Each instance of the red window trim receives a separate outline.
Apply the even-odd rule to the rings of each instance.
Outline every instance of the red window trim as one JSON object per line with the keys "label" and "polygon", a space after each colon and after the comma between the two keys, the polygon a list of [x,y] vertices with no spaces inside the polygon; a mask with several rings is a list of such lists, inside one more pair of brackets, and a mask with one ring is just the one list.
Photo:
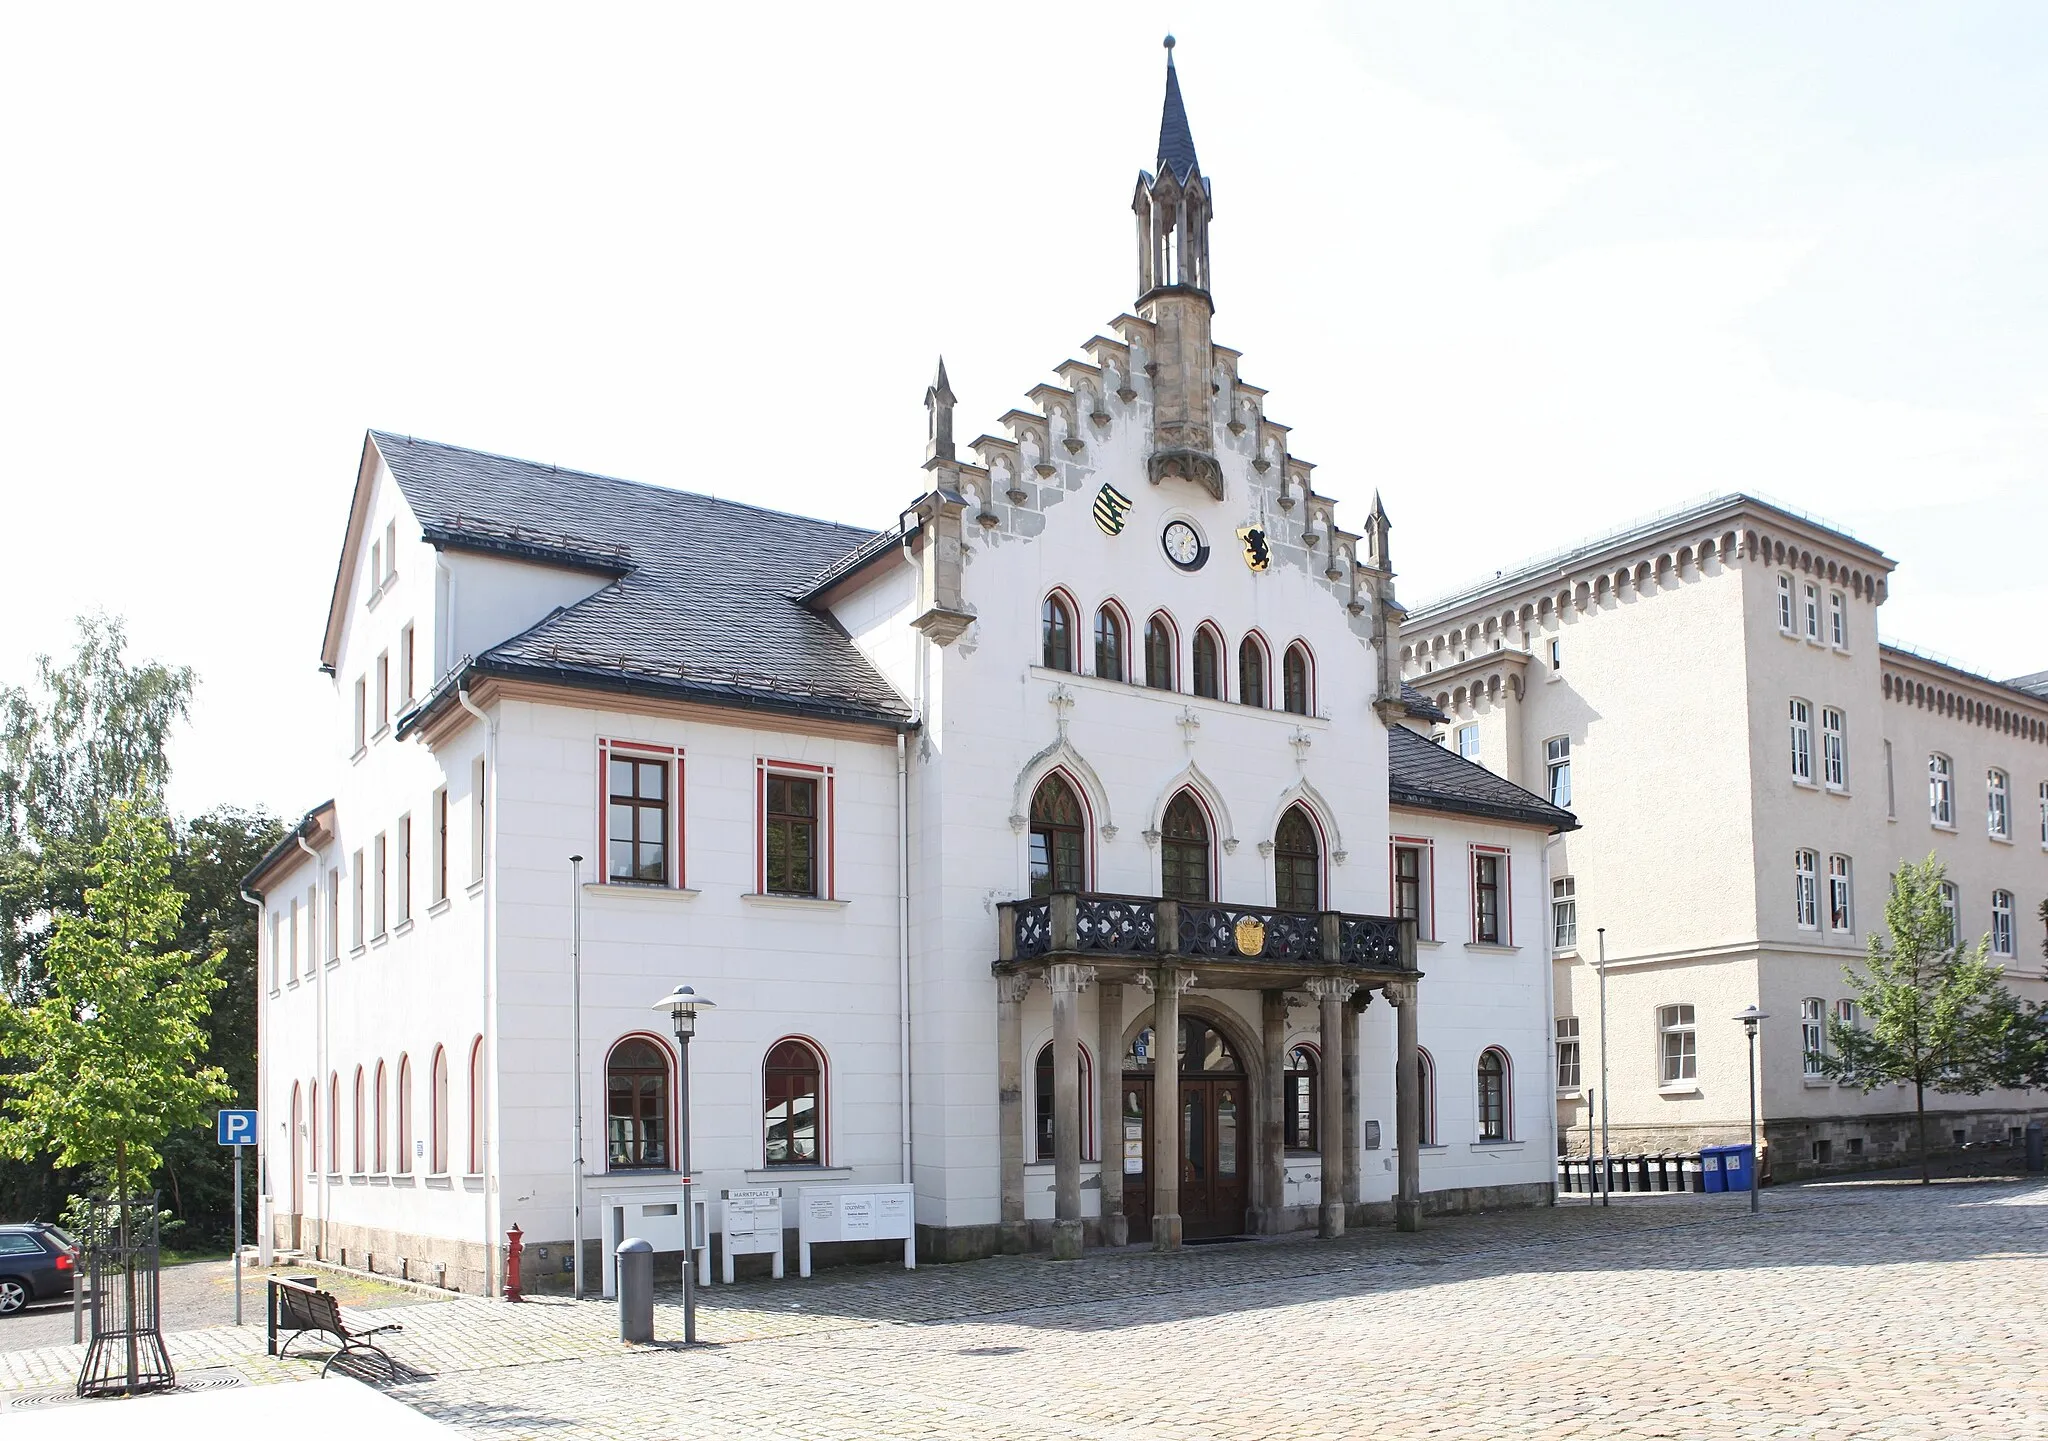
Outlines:
{"label": "red window trim", "polygon": [[1225,703],[1233,700],[1233,672],[1237,651],[1229,644],[1221,626],[1212,619],[1205,618],[1197,623],[1190,635],[1187,694],[1198,695],[1195,686],[1194,644],[1204,630],[1210,633],[1217,651],[1218,693],[1215,697],[1199,697]]}
{"label": "red window trim", "polygon": [[756,757],[755,895],[766,894],[766,783],[771,773],[819,780],[821,796],[819,832],[822,849],[819,899],[837,899],[835,826],[836,816],[836,775],[834,766]]}
{"label": "red window trim", "polygon": [[784,1043],[794,1041],[806,1046],[818,1064],[819,1087],[817,1105],[818,1153],[817,1168],[831,1167],[832,1139],[830,1121],[831,1074],[828,1053],[821,1043],[805,1033],[788,1033],[775,1038],[763,1049],[757,1072],[756,1100],[759,1129],[757,1152],[765,1169],[774,1170],[783,1168],[768,1166],[766,1155],[767,1112],[765,1104],[767,1059]]}
{"label": "red window trim", "polygon": [[[1166,628],[1169,645],[1169,682],[1163,693],[1185,693],[1182,683],[1183,664],[1181,650],[1181,630],[1176,620],[1168,610],[1161,608],[1147,616],[1146,627],[1154,620],[1162,621]],[[1144,665],[1143,636],[1140,632],[1137,655],[1137,668],[1142,672]]]}
{"label": "red window trim", "polygon": [[1478,1066],[1489,1053],[1499,1055],[1502,1067],[1502,1115],[1503,1133],[1496,1144],[1518,1140],[1514,1098],[1514,1064],[1507,1048],[1498,1044],[1487,1044],[1481,1051],[1473,1066],[1473,1098],[1475,1102],[1475,1123],[1484,1124],[1478,1106]]}
{"label": "red window trim", "polygon": [[1395,835],[1390,838],[1388,858],[1389,892],[1388,910],[1392,912],[1397,891],[1398,877],[1395,849],[1399,847],[1419,848],[1422,852],[1424,872],[1421,878],[1426,893],[1422,901],[1428,925],[1419,928],[1421,940],[1434,940],[1438,937],[1437,916],[1437,887],[1435,875],[1435,855],[1433,838]]}
{"label": "red window trim", "polygon": [[[1473,843],[1469,848],[1468,875],[1469,903],[1468,907],[1471,943],[1506,946],[1513,946],[1512,875],[1512,860],[1510,851],[1506,847]],[[1477,860],[1482,854],[1500,857],[1501,863],[1497,895],[1501,935],[1496,942],[1482,942],[1479,938]]]}
{"label": "red window trim", "polygon": [[1089,661],[1088,674],[1099,675],[1096,669],[1095,623],[1102,611],[1109,611],[1116,618],[1122,638],[1122,676],[1101,677],[1131,684],[1133,673],[1142,672],[1142,636],[1136,637],[1140,647],[1135,668],[1133,662],[1134,633],[1130,613],[1114,595],[1104,598],[1091,616],[1087,657]]}
{"label": "red window trim", "polygon": [[[1276,843],[1278,826],[1290,811],[1299,809],[1307,817],[1316,836],[1317,852],[1317,878],[1319,910],[1332,910],[1329,870],[1330,866],[1330,844],[1329,833],[1317,809],[1304,797],[1298,795],[1282,808],[1274,824],[1274,839]],[[1277,846],[1273,873],[1274,899],[1277,906]]]}
{"label": "red window trim", "polygon": [[1230,658],[1236,664],[1240,694],[1237,702],[1243,705],[1241,660],[1242,648],[1247,642],[1256,645],[1261,658],[1262,700],[1258,708],[1280,710],[1276,687],[1281,678],[1275,667],[1273,646],[1255,625],[1245,632],[1236,648],[1231,651]]}
{"label": "red window trim", "polygon": [[1305,703],[1307,716],[1317,716],[1317,668],[1313,650],[1304,639],[1297,637],[1288,643],[1282,654],[1278,696],[1279,702],[1277,708],[1285,710],[1285,674],[1286,658],[1297,650],[1302,654],[1304,661],[1306,689]]}
{"label": "red window trim", "polygon": [[619,885],[632,889],[637,883],[613,881],[609,874],[608,837],[608,763],[612,752],[629,753],[640,759],[658,758],[672,761],[668,780],[669,812],[664,840],[672,860],[669,881],[662,888],[686,890],[684,796],[686,753],[682,747],[600,736],[597,745],[598,756],[596,775],[597,802],[595,850],[597,861],[595,884]]}
{"label": "red window trim", "polygon": [[1038,791],[1049,778],[1058,777],[1075,796],[1083,817],[1083,891],[1092,889],[1097,875],[1096,848],[1097,837],[1092,805],[1087,789],[1076,774],[1063,764],[1054,763],[1032,782],[1026,801],[1026,824],[1024,832],[1024,865],[1026,889],[1029,883],[1030,812]]}
{"label": "red window trim", "polygon": [[[632,1040],[642,1040],[652,1043],[663,1058],[667,1071],[667,1113],[669,1164],[666,1171],[675,1172],[679,1158],[676,1142],[678,1084],[677,1061],[673,1048],[673,1040],[651,1030],[637,1030],[620,1033],[603,1054],[599,1081],[600,1133],[604,1138],[603,1170],[614,1174],[610,1161],[609,1122],[610,1089],[609,1078],[612,1059],[620,1047]],[[615,1173],[625,1175],[660,1174],[652,1168],[630,1168]]]}
{"label": "red window trim", "polygon": [[484,1168],[483,1132],[487,1129],[482,1082],[484,1038],[479,1035],[474,1040],[469,1054],[467,1099],[468,1123],[468,1167],[464,1175],[482,1175]]}

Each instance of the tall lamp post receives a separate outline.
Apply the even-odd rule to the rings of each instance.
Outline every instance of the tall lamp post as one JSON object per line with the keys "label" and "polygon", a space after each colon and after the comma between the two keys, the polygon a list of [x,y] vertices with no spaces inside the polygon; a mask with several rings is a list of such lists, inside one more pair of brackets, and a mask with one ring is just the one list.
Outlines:
{"label": "tall lamp post", "polygon": [[695,1307],[696,1303],[695,1211],[692,1184],[690,1115],[690,1043],[695,1031],[698,1011],[716,1008],[713,1002],[697,994],[691,986],[683,983],[651,1008],[669,1013],[679,1049],[677,1124],[676,1128],[679,1169],[681,1175],[686,1246],[683,1263],[684,1309],[684,1345],[696,1345]]}
{"label": "tall lamp post", "polygon": [[1748,1042],[1751,1162],[1750,1169],[1750,1211],[1755,1215],[1760,1209],[1760,1180],[1758,1120],[1758,1101],[1756,1077],[1757,1042],[1760,1022],[1769,1016],[1752,1003],[1733,1018],[1743,1024]]}

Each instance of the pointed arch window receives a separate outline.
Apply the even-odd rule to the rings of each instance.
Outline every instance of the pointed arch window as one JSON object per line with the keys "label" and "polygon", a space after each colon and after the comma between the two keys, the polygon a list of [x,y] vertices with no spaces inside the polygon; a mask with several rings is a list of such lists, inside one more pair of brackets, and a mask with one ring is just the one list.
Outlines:
{"label": "pointed arch window", "polygon": [[764,1070],[765,1163],[770,1166],[809,1166],[825,1164],[822,1144],[823,1066],[819,1053],[806,1043],[794,1038],[778,1042],[769,1052]]}
{"label": "pointed arch window", "polygon": [[1169,691],[1175,689],[1174,666],[1175,643],[1172,630],[1163,616],[1155,615],[1147,623],[1144,641],[1145,684],[1150,688]]}
{"label": "pointed arch window", "polygon": [[1284,1145],[1290,1151],[1318,1151],[1318,1054],[1315,1048],[1303,1044],[1289,1050],[1284,1078]]}
{"label": "pointed arch window", "polygon": [[1030,814],[1030,889],[1033,896],[1049,895],[1055,891],[1080,891],[1085,889],[1085,814],[1070,785],[1058,775],[1048,775],[1034,792]]}
{"label": "pointed arch window", "polygon": [[[1036,1159],[1043,1161],[1056,1159],[1056,1118],[1054,1064],[1055,1056],[1052,1043],[1048,1042],[1040,1049],[1034,1068],[1034,1080]],[[1081,1159],[1088,1160],[1092,1152],[1089,1122],[1095,1111],[1091,1103],[1092,1071],[1091,1060],[1086,1046],[1078,1046],[1080,1141]]]}
{"label": "pointed arch window", "polygon": [[365,1173],[368,1136],[366,1109],[366,1080],[363,1066],[357,1065],[354,1078],[351,1171],[356,1174]]}
{"label": "pointed arch window", "polygon": [[1162,824],[1162,894],[1165,898],[1206,904],[1212,898],[1210,836],[1207,819],[1200,804],[1187,791],[1181,791],[1168,805]]}
{"label": "pointed arch window", "polygon": [[372,1166],[375,1173],[384,1174],[387,1168],[386,1122],[387,1110],[387,1079],[385,1063],[379,1058],[375,1068],[373,1094],[374,1109]]}
{"label": "pointed arch window", "polygon": [[1437,1109],[1433,1058],[1426,1049],[1417,1049],[1418,1145],[1429,1146],[1437,1145],[1436,1130]]}
{"label": "pointed arch window", "polygon": [[1310,665],[1307,650],[1300,642],[1289,646],[1283,659],[1282,695],[1283,707],[1287,712],[1304,716],[1311,714]]}
{"label": "pointed arch window", "polygon": [[1070,672],[1074,670],[1073,623],[1072,611],[1065,600],[1056,593],[1046,596],[1042,606],[1042,664],[1045,668]]}
{"label": "pointed arch window", "polygon": [[1193,649],[1193,687],[1195,695],[1222,700],[1221,665],[1221,646],[1219,638],[1213,630],[1205,626],[1196,631]]}
{"label": "pointed arch window", "polygon": [[1320,850],[1317,829],[1300,804],[1287,809],[1276,828],[1274,844],[1275,883],[1275,905],[1283,910],[1320,911]]}
{"label": "pointed arch window", "polygon": [[1095,621],[1094,652],[1094,672],[1098,677],[1120,681],[1126,679],[1125,651],[1125,629],[1122,617],[1113,606],[1105,605],[1098,610]]}
{"label": "pointed arch window", "polygon": [[620,1041],[612,1050],[606,1062],[607,1115],[607,1170],[617,1171],[643,1169],[653,1170],[669,1168],[670,1101],[670,1071],[667,1053],[651,1039],[635,1036]]}
{"label": "pointed arch window", "polygon": [[1264,648],[1255,637],[1247,636],[1241,642],[1239,650],[1239,686],[1238,701],[1244,705],[1262,707],[1266,705],[1266,660]]}
{"label": "pointed arch window", "polygon": [[326,1124],[327,1134],[326,1169],[331,1175],[341,1171],[339,1086],[338,1073],[331,1071],[328,1080]]}

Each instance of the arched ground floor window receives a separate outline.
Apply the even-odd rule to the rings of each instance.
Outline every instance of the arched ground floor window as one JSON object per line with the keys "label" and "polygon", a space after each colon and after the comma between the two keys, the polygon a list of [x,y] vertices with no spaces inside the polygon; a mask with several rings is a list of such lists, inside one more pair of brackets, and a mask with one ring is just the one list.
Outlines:
{"label": "arched ground floor window", "polygon": [[607,1170],[662,1169],[670,1168],[670,1064],[667,1050],[649,1037],[630,1036],[615,1044],[606,1062],[607,1128]]}
{"label": "arched ground floor window", "polygon": [[1512,1119],[1508,1096],[1509,1064],[1505,1053],[1496,1047],[1490,1047],[1481,1054],[1476,1071],[1479,1127],[1479,1140],[1484,1141],[1500,1141],[1510,1139],[1512,1134]]}
{"label": "arched ground floor window", "polygon": [[[1047,1161],[1055,1159],[1055,1130],[1056,1118],[1053,1045],[1048,1041],[1039,1051],[1034,1073],[1036,1160]],[[1093,1156],[1093,1083],[1091,1058],[1086,1046],[1078,1046],[1079,1069],[1080,1155],[1085,1160]]]}
{"label": "arched ground floor window", "polygon": [[1316,1047],[1299,1045],[1289,1050],[1284,1078],[1284,1143],[1287,1150],[1318,1151],[1318,1081],[1319,1059]]}
{"label": "arched ground floor window", "polygon": [[763,1083],[764,1159],[768,1166],[810,1166],[826,1164],[824,1109],[825,1071],[822,1054],[804,1039],[786,1038],[771,1047],[765,1062]]}

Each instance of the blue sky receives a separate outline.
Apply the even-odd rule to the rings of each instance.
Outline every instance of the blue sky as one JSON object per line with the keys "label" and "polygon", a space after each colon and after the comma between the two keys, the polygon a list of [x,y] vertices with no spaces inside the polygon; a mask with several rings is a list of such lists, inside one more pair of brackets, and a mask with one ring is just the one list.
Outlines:
{"label": "blue sky", "polygon": [[1174,29],[1193,133],[1216,188],[1216,330],[1354,524],[1376,487],[1392,511],[1403,596],[1416,601],[1709,491],[1749,489],[1838,522],[1899,560],[1883,632],[2000,676],[2048,667],[2040,545],[2048,523],[2048,29],[2037,6],[1863,4],[1270,6],[1099,4],[1016,7],[351,7],[347,10],[15,7],[0,17],[9,227],[0,243],[0,406],[10,422],[0,549],[0,677],[15,679],[89,606],[128,615],[140,651],[197,665],[204,680],[194,728],[177,742],[176,804],[242,800],[294,811],[326,794],[336,698],[313,666],[358,447],[371,425],[879,526],[919,487],[924,383],[944,350],[968,437],[987,428],[1132,300],[1128,188],[1157,136],[1163,32]]}

